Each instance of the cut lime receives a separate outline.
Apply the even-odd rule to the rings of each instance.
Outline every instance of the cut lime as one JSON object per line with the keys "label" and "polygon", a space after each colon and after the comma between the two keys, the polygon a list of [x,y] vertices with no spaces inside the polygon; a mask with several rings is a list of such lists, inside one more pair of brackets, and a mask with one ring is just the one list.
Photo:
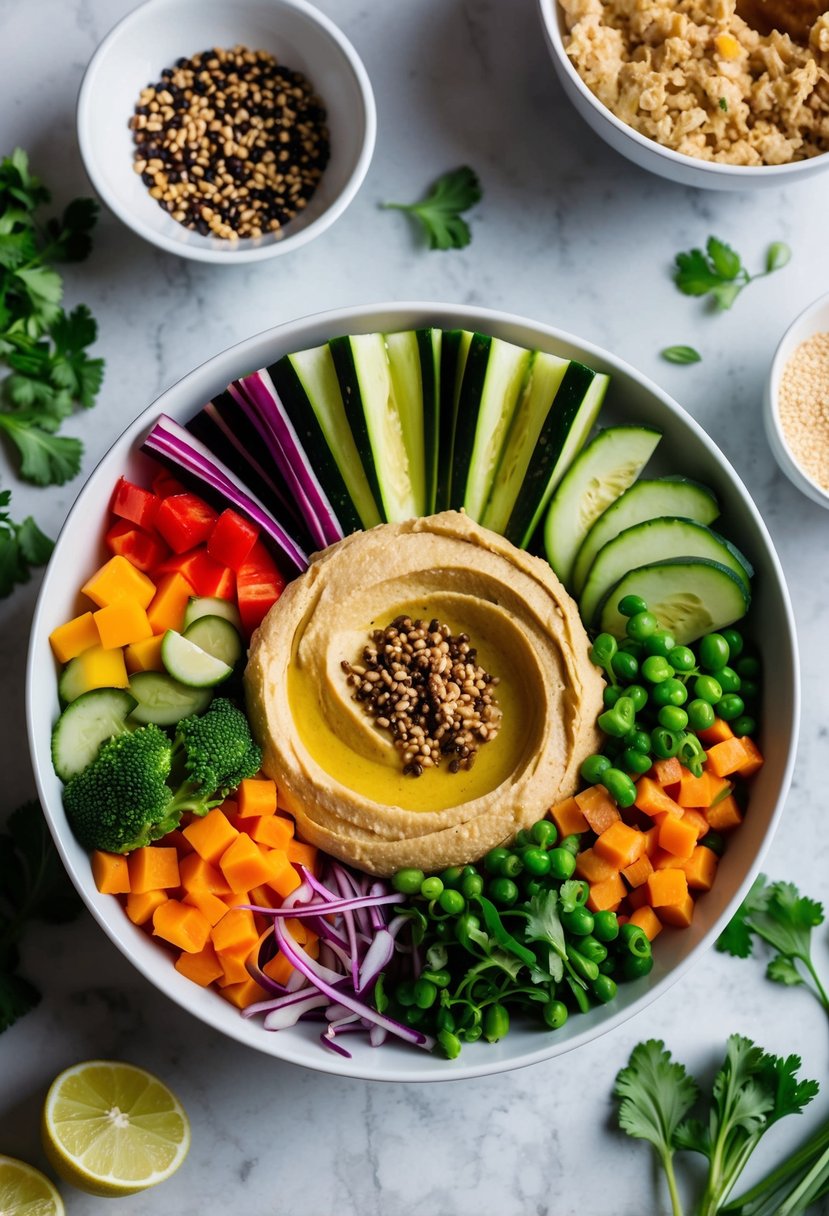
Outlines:
{"label": "cut lime", "polygon": [[228,664],[208,653],[195,643],[174,630],[167,630],[162,640],[161,655],[166,671],[182,684],[189,687],[202,688],[212,687],[226,680],[232,673],[232,667]]}
{"label": "cut lime", "polygon": [[16,1216],[64,1216],[65,1210],[61,1197],[49,1179],[39,1171],[26,1163],[11,1157],[0,1155],[0,1214],[10,1213]]}
{"label": "cut lime", "polygon": [[172,1092],[151,1074],[136,1066],[113,1061],[89,1061],[74,1066],[61,1073],[51,1085],[42,1111],[42,1135],[44,1150],[51,1165],[61,1177],[80,1189],[96,1195],[115,1197],[138,1192],[169,1178],[181,1164],[190,1148],[189,1118]]}

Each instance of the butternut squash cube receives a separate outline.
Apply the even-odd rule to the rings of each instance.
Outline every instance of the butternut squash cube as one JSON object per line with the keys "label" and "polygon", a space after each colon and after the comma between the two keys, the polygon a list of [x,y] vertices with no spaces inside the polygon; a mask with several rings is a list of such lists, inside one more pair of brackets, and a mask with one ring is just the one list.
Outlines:
{"label": "butternut squash cube", "polygon": [[49,636],[49,641],[56,659],[64,664],[99,642],[98,632],[91,612],[85,612],[53,630]]}
{"label": "butternut squash cube", "polygon": [[148,639],[152,637],[152,630],[145,610],[137,601],[125,599],[101,608],[93,614],[101,645],[106,649],[121,647]]}
{"label": "butternut squash cube", "polygon": [[146,574],[140,571],[121,555],[115,555],[94,573],[82,588],[82,593],[86,595],[100,608],[127,599],[135,600],[142,607],[146,609],[155,595],[155,585]]}

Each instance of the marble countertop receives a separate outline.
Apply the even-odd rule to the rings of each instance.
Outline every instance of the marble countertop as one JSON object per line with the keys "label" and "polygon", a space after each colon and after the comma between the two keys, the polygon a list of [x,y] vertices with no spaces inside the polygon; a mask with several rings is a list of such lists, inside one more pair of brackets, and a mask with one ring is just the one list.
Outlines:
{"label": "marble countertop", "polygon": [[[773,536],[791,589],[803,659],[803,722],[793,788],[765,869],[818,897],[829,897],[825,791],[829,694],[825,660],[829,577],[829,514],[802,497],[778,471],[762,434],[761,398],[772,352],[789,320],[829,286],[826,209],[829,178],[757,195],[694,192],[647,175],[610,151],[573,113],[551,73],[533,0],[402,0],[319,0],[363,55],[378,98],[379,134],[374,162],[356,202],[326,234],[296,254],[257,266],[224,269],[187,262],[152,249],[104,212],[90,261],[66,272],[67,300],[85,300],[99,319],[108,375],[96,409],[65,428],[85,440],[84,474],[66,487],[39,491],[17,484],[6,460],[0,478],[13,488],[17,516],[30,512],[55,534],[79,489],[112,440],[161,390],[216,352],[272,324],[339,305],[401,299],[430,299],[503,308],[564,328],[614,351],[674,395],[713,436],[746,482]],[[86,914],[68,928],[30,933],[24,951],[25,970],[44,992],[43,1003],[0,1038],[0,1151],[38,1162],[37,1115],[45,1086],[60,1068],[89,1057],[126,1057],[159,1073],[179,1092],[193,1119],[194,1144],[186,1168],[156,1192],[123,1200],[117,1211],[174,1216],[247,1211],[353,1216],[531,1216],[597,1216],[667,1211],[646,1151],[613,1131],[610,1092],[616,1072],[639,1039],[663,1036],[693,1070],[709,1076],[728,1034],[739,1029],[775,1051],[801,1051],[805,1075],[828,1078],[827,1020],[809,994],[769,986],[759,965],[708,954],[660,1000],[614,1032],[567,1056],[507,1075],[447,1085],[383,1085],[333,1078],[279,1063],[222,1038],[166,1000],[138,974]],[[131,0],[0,0],[6,64],[0,88],[0,152],[23,146],[60,203],[88,190],[74,133],[74,103],[85,62]],[[703,243],[711,232],[733,243],[756,269],[773,239],[788,241],[795,256],[785,272],[752,285],[729,313],[714,316],[677,292],[668,275],[675,251]],[[0,604],[2,818],[34,790],[21,711],[27,634],[39,583],[37,578]],[[415,199],[438,174],[463,162],[478,169],[486,196],[472,217],[473,242],[463,253],[428,253],[404,216],[377,210],[382,199]],[[691,343],[705,356],[696,367],[671,367],[657,353],[672,343]],[[104,1200],[66,1193],[71,1216],[93,1216],[110,1210]],[[768,1137],[781,1156],[794,1135],[785,1125]],[[829,934],[822,930],[815,953],[829,971]],[[799,1126],[826,1116],[826,1095]]]}

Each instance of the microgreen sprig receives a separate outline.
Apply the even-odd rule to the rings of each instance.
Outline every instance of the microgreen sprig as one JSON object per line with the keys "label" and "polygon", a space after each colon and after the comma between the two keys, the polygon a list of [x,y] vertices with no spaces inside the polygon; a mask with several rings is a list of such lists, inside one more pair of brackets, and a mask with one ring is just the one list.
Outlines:
{"label": "microgreen sprig", "polygon": [[749,283],[782,269],[791,259],[791,251],[788,245],[779,241],[772,244],[767,250],[764,270],[752,275],[746,270],[738,253],[717,237],[709,236],[705,251],[697,248],[676,254],[673,280],[683,294],[694,296],[709,296],[714,308],[721,311],[731,308],[738,295]]}

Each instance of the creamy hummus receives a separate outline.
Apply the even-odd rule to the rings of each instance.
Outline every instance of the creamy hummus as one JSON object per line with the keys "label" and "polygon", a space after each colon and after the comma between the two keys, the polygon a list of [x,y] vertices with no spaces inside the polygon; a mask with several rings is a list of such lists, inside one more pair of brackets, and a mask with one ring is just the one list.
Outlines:
{"label": "creamy hummus", "polygon": [[[474,860],[544,814],[552,804],[576,791],[580,761],[600,744],[595,722],[602,709],[602,678],[587,656],[589,643],[575,605],[545,561],[527,554],[456,511],[355,533],[314,557],[307,572],[290,584],[254,636],[246,676],[249,716],[264,753],[264,769],[277,783],[281,802],[295,815],[301,835],[329,853],[370,873],[387,875],[406,865],[429,871]],[[369,635],[402,614],[441,621],[472,638],[481,664],[498,679],[498,701],[503,714],[498,736],[483,746],[470,770],[427,769],[417,778],[404,774],[391,737],[379,728],[354,700],[342,664],[358,662]]]}

